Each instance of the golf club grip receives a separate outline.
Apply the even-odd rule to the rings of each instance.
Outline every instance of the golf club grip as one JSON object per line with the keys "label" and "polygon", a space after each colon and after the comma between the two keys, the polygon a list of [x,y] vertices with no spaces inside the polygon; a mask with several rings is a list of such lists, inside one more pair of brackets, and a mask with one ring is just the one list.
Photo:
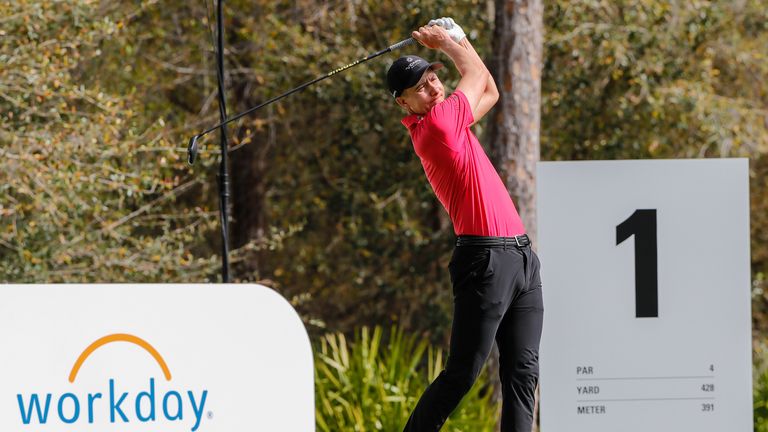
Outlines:
{"label": "golf club grip", "polygon": [[388,50],[393,51],[416,43],[415,39],[411,37],[411,38],[406,39],[390,46]]}

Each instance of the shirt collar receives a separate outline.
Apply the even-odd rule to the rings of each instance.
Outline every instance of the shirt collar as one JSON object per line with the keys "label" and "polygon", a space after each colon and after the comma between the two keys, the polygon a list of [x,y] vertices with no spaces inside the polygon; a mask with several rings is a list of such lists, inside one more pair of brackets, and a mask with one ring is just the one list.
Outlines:
{"label": "shirt collar", "polygon": [[416,114],[412,114],[405,117],[401,120],[401,122],[406,128],[411,129],[412,126],[420,121],[422,117]]}

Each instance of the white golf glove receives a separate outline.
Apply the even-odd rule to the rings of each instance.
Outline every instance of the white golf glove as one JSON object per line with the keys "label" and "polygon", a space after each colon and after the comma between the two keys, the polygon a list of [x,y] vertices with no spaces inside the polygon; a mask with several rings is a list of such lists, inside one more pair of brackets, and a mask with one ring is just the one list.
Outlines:
{"label": "white golf glove", "polygon": [[442,18],[430,20],[428,24],[429,26],[436,25],[443,27],[447,31],[449,35],[455,42],[459,43],[466,35],[462,28],[450,17],[442,17]]}

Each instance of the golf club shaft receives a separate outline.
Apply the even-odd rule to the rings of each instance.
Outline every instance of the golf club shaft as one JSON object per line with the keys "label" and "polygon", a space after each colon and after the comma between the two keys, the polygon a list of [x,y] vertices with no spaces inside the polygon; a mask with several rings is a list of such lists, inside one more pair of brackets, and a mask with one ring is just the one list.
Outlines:
{"label": "golf club shaft", "polygon": [[[292,94],[302,90],[311,85],[328,78],[338,73],[355,66],[392,51],[415,43],[414,38],[409,38],[392,45],[387,48],[372,54],[347,65],[343,66],[313,80],[305,83],[278,96],[274,97],[259,105],[251,108],[207,129],[191,138],[190,143],[190,152],[192,152],[192,148],[196,143],[197,139],[217,129],[241,118],[265,106],[275,102]],[[194,160],[190,153],[190,161]]]}

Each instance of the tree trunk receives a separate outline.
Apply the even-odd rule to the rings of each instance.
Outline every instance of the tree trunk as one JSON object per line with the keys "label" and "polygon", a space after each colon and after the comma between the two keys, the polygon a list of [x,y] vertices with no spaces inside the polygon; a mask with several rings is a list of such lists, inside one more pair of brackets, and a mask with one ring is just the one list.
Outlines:
{"label": "tree trunk", "polygon": [[[535,245],[536,235],[536,211],[535,176],[536,164],[540,156],[540,114],[543,26],[543,4],[541,0],[494,0],[495,15],[493,45],[493,57],[489,66],[499,89],[500,98],[490,118],[487,139],[492,159],[513,198],[527,231]],[[494,374],[498,373],[497,357],[493,356],[489,371]],[[534,413],[534,431],[538,422],[538,408]]]}
{"label": "tree trunk", "polygon": [[[272,106],[268,106],[257,115],[268,123],[265,131],[252,131],[252,141],[230,154],[232,170],[231,176],[232,204],[231,245],[233,249],[239,248],[254,240],[263,238],[266,232],[267,220],[266,200],[267,186],[265,179],[269,168],[268,155],[276,140],[275,120]],[[236,107],[239,112],[260,103],[251,95],[253,83],[248,81],[234,83],[238,100],[243,102]],[[236,276],[250,278],[258,274],[260,269],[259,254],[254,255],[236,265]],[[241,140],[247,138],[247,127],[237,129],[233,127],[234,135]]]}
{"label": "tree trunk", "polygon": [[535,240],[536,228],[535,189],[535,169],[540,153],[540,113],[543,27],[543,3],[539,0],[495,0],[495,26],[493,42],[493,57],[490,67],[500,92],[500,98],[491,116],[487,142],[490,148],[492,158],[514,200],[529,234]]}

